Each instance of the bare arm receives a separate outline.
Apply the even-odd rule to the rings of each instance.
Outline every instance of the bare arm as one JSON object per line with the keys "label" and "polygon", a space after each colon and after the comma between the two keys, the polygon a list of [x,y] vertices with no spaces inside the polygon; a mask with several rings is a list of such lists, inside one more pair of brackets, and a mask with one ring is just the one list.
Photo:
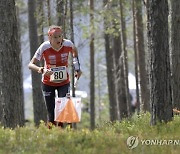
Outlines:
{"label": "bare arm", "polygon": [[73,57],[78,57],[78,52],[76,47],[74,46],[73,45],[72,51]]}
{"label": "bare arm", "polygon": [[43,73],[43,67],[41,67],[37,66],[38,59],[37,61],[37,59],[33,57],[28,65],[28,68],[39,73]]}
{"label": "bare arm", "polygon": [[53,74],[53,72],[49,69],[44,69],[46,68],[42,67],[37,66],[38,59],[37,61],[37,59],[33,57],[28,65],[29,69],[30,69],[39,73],[49,76]]}

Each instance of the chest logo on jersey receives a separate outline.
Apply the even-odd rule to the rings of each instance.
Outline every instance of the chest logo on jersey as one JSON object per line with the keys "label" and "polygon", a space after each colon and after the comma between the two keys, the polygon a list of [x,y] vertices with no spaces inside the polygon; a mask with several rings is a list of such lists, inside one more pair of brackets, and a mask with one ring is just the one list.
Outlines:
{"label": "chest logo on jersey", "polygon": [[68,53],[65,53],[61,54],[61,57],[63,58],[68,56]]}
{"label": "chest logo on jersey", "polygon": [[68,58],[68,53],[64,53],[62,54],[61,55],[61,61],[62,63],[67,62]]}
{"label": "chest logo on jersey", "polygon": [[51,64],[56,64],[56,56],[54,55],[49,55],[48,57],[50,65]]}

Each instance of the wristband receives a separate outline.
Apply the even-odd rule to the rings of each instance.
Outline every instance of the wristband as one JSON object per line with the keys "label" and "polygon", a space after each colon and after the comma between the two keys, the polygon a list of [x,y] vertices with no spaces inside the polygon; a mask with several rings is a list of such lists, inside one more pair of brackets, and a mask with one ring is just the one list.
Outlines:
{"label": "wristband", "polygon": [[73,60],[73,64],[75,71],[80,71],[80,65],[78,57],[74,57]]}

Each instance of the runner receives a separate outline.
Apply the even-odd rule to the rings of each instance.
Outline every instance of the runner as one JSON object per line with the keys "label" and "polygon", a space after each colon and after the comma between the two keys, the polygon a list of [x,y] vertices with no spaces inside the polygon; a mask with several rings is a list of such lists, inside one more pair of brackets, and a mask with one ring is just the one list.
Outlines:
{"label": "runner", "polygon": [[[79,62],[77,49],[71,41],[63,38],[63,31],[61,27],[53,25],[49,27],[48,34],[48,40],[41,44],[35,53],[28,66],[29,68],[30,69],[39,73],[42,74],[42,89],[48,114],[48,126],[55,125],[57,124],[54,120],[55,97],[55,91],[56,89],[58,93],[58,97],[65,97],[68,92],[69,94],[70,88],[69,72],[68,63],[68,58],[70,53],[72,53],[73,57],[73,63],[75,71],[75,76],[79,79],[82,73],[80,68],[80,64]],[[44,67],[38,67],[37,62],[41,60],[44,59]],[[62,127],[63,127],[63,123],[59,123],[58,125]]]}

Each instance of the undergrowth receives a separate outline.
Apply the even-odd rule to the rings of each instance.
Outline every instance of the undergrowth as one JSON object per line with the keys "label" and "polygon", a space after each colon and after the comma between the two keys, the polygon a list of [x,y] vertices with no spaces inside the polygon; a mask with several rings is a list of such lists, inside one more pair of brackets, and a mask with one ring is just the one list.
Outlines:
{"label": "undergrowth", "polygon": [[[179,132],[180,116],[175,116],[173,121],[166,123],[159,123],[155,126],[150,125],[150,114],[142,114],[140,115],[134,115],[130,120],[124,120],[120,122],[105,122],[102,124],[97,126],[95,130],[83,129],[70,129],[69,127],[62,129],[55,127],[48,129],[43,122],[42,122],[38,128],[33,126],[18,127],[14,129],[10,129],[1,127],[0,130],[0,154],[47,154],[51,153],[64,154],[120,154],[133,153],[155,154],[153,153],[162,154],[172,154],[178,154],[180,150],[180,130]],[[133,143],[127,144],[127,139],[135,137],[137,140]],[[153,140],[155,142],[150,142]],[[134,144],[136,142],[137,146]]]}

